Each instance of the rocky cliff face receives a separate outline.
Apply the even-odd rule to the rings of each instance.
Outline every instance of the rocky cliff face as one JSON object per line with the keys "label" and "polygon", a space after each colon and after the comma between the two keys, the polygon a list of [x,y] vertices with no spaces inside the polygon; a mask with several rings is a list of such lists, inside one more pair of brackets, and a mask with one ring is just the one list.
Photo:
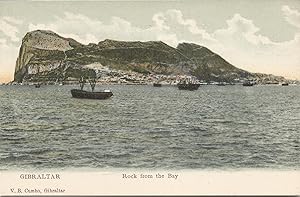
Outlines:
{"label": "rocky cliff face", "polygon": [[16,62],[14,81],[21,82],[24,80],[34,78],[34,75],[45,74],[44,78],[48,77],[47,76],[47,72],[57,69],[61,66],[62,60],[66,59],[65,52],[71,50],[76,46],[82,45],[71,39],[67,39],[60,36],[50,31],[41,31],[37,30],[26,34],[22,41],[22,44],[19,51],[19,55]]}
{"label": "rocky cliff face", "polygon": [[185,55],[193,63],[190,65],[195,65],[191,71],[192,74],[198,78],[207,81],[226,81],[230,82],[237,78],[245,78],[254,77],[254,75],[246,71],[237,68],[232,65],[222,58],[222,57],[206,48],[207,47],[200,46],[196,44],[190,43],[182,43],[177,46],[177,49],[180,53]]}
{"label": "rocky cliff face", "polygon": [[123,70],[130,70],[142,73],[165,74],[165,75],[174,74],[187,74],[196,76],[199,80],[230,81],[241,77],[245,78],[253,76],[253,74],[235,67],[218,55],[206,48],[192,43],[183,43],[174,48],[160,41],[138,42],[128,42],[109,40],[102,41],[97,44],[93,44],[83,45],[70,38],[64,38],[53,32],[37,30],[32,32],[27,33],[23,39],[15,69],[15,82],[30,81],[38,81],[45,80],[50,81],[65,80],[68,78],[80,78],[81,75],[95,76],[95,72],[86,66],[95,63],[114,69]]}

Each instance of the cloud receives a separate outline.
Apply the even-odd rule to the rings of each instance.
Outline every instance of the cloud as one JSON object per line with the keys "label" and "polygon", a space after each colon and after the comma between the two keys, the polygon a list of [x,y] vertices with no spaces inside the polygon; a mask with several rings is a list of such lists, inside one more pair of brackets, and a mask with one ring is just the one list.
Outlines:
{"label": "cloud", "polygon": [[[269,38],[265,36],[258,34],[258,33],[260,29],[256,26],[254,24],[252,20],[247,19],[243,17],[239,14],[235,14],[232,18],[226,21],[227,25],[227,28],[225,29],[216,30],[213,35],[214,38],[219,41],[223,39],[230,41],[231,42],[236,42],[235,40],[243,41],[238,43],[240,44],[245,44],[245,42],[250,44],[257,45],[261,45],[270,44],[271,42]],[[228,40],[228,38],[233,38],[231,39]],[[226,43],[229,44],[231,43]]]}
{"label": "cloud", "polygon": [[239,14],[235,14],[232,18],[226,21],[227,27],[223,29],[216,30],[213,34],[213,38],[219,41],[214,45],[206,45],[220,54],[233,64],[241,68],[255,72],[261,72],[270,73],[278,75],[283,75],[290,78],[300,78],[300,59],[299,55],[300,51],[299,32],[296,32],[294,39],[284,42],[275,42],[266,36],[261,34],[259,28],[255,25],[253,21],[245,18]]}
{"label": "cloud", "polygon": [[161,36],[156,36],[158,37],[165,37],[161,34],[169,35],[173,37],[173,39],[168,39],[173,41],[170,45],[175,46],[180,42],[184,40],[188,40],[191,38],[197,38],[198,41],[214,42],[217,40],[214,40],[211,36],[205,29],[198,25],[197,21],[194,19],[189,18],[185,18],[183,14],[180,10],[172,9],[171,9],[164,12],[155,13],[152,19],[154,21],[154,25],[155,33]]}
{"label": "cloud", "polygon": [[22,23],[22,21],[11,17],[3,16],[5,17],[0,17],[0,32],[1,32],[5,35],[10,38],[11,41],[15,42],[19,41],[17,34],[19,31],[17,27],[17,25],[23,24]]}
{"label": "cloud", "polygon": [[165,24],[165,21],[166,19],[163,13],[156,13],[158,14],[154,14],[152,18],[153,21],[158,29],[159,30],[168,30],[171,28]]}
{"label": "cloud", "polygon": [[103,39],[110,38],[121,39],[129,35],[128,37],[132,37],[129,34],[134,33],[141,31],[139,28],[132,27],[131,23],[118,17],[112,17],[110,22],[107,24],[102,23],[102,21],[96,20],[80,14],[74,14],[66,11],[62,17],[55,17],[55,21],[53,23],[45,24],[29,24],[29,29],[30,31],[38,29],[46,29],[54,31],[65,37],[71,37],[82,43],[87,44],[91,42],[97,42]]}
{"label": "cloud", "polygon": [[1,38],[0,39],[0,43],[1,45],[6,44],[7,41],[5,40],[7,39]]}
{"label": "cloud", "polygon": [[15,46],[7,43],[9,42],[4,38],[0,38],[0,82],[7,82],[13,80],[14,70],[15,61],[16,61],[18,53],[18,47]]}
{"label": "cloud", "polygon": [[281,7],[283,8],[281,9],[284,15],[286,21],[290,24],[298,28],[300,28],[300,12],[298,10],[292,9],[288,6],[286,5]]}
{"label": "cloud", "polygon": [[18,25],[22,24],[23,22],[23,21],[12,17],[6,16],[5,16],[2,18],[8,22]]}

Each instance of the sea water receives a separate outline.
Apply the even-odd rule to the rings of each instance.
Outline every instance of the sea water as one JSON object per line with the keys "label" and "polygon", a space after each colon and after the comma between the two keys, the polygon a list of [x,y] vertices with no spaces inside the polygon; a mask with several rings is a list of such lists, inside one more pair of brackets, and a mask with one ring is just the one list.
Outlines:
{"label": "sea water", "polygon": [[113,168],[164,169],[239,169],[243,168],[300,169],[300,86],[262,86],[244,87],[240,85],[228,86],[214,86],[210,85],[202,86],[196,91],[190,91],[180,90],[175,86],[154,87],[150,85],[109,85],[95,88],[109,89],[113,92],[114,96],[107,100],[76,99],[71,97],[70,90],[78,86],[48,86],[37,88],[30,86],[0,86],[0,169],[4,170],[17,169],[49,169],[90,168],[94,169]]}

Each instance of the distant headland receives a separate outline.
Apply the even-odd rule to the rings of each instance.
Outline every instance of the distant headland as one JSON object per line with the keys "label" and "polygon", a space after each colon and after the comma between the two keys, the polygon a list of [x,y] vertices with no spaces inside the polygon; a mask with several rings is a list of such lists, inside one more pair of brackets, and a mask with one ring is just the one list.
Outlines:
{"label": "distant headland", "polygon": [[28,32],[23,39],[16,63],[13,83],[34,83],[36,82],[48,84],[59,83],[76,83],[81,76],[89,78],[96,78],[98,82],[105,83],[115,83],[136,84],[151,83],[157,81],[161,81],[170,84],[175,83],[182,78],[189,76],[193,76],[203,83],[238,83],[247,80],[251,80],[261,84],[270,84],[287,82],[288,80],[283,77],[258,73],[252,73],[238,68],[232,65],[219,55],[213,52],[207,48],[193,43],[180,43],[175,49],[161,41],[152,41],[144,42],[136,41],[128,42],[111,40],[107,39],[96,44],[92,43],[86,45],[82,44],[71,38],[65,38],[51,31],[39,30]]}

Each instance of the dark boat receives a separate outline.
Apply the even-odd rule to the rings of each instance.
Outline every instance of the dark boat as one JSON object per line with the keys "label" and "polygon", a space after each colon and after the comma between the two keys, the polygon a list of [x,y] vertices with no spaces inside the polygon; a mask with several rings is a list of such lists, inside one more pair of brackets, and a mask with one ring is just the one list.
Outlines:
{"label": "dark boat", "polygon": [[286,86],[290,85],[286,82],[285,82],[280,85],[284,86]]}
{"label": "dark boat", "polygon": [[162,87],[162,84],[158,83],[153,83],[153,86],[156,87]]}
{"label": "dark boat", "polygon": [[35,84],[35,88],[40,88],[40,84]]}
{"label": "dark boat", "polygon": [[200,86],[200,84],[198,83],[196,83],[190,79],[185,79],[181,81],[180,81],[177,85],[180,91],[181,90],[191,90],[189,91],[197,90]]}
{"label": "dark boat", "polygon": [[181,90],[191,90],[189,91],[197,90],[199,88],[200,84],[179,84],[177,85],[180,91]]}
{"label": "dark boat", "polygon": [[254,83],[250,81],[247,81],[243,83],[243,86],[253,86],[254,84]]}
{"label": "dark boat", "polygon": [[84,85],[85,83],[85,79],[84,81],[83,76],[80,81],[79,81],[81,89],[72,89],[71,91],[72,97],[76,98],[89,99],[101,99],[101,100],[110,98],[113,94],[110,90],[106,90],[102,91],[94,92],[95,84],[96,86],[96,81],[95,79],[91,80],[89,80],[90,86],[91,84],[92,91],[87,91],[83,90]]}
{"label": "dark boat", "polygon": [[92,99],[107,99],[114,95],[113,94],[111,91],[105,91],[95,92],[91,92],[77,89],[73,89],[72,88],[71,93],[74,98]]}

